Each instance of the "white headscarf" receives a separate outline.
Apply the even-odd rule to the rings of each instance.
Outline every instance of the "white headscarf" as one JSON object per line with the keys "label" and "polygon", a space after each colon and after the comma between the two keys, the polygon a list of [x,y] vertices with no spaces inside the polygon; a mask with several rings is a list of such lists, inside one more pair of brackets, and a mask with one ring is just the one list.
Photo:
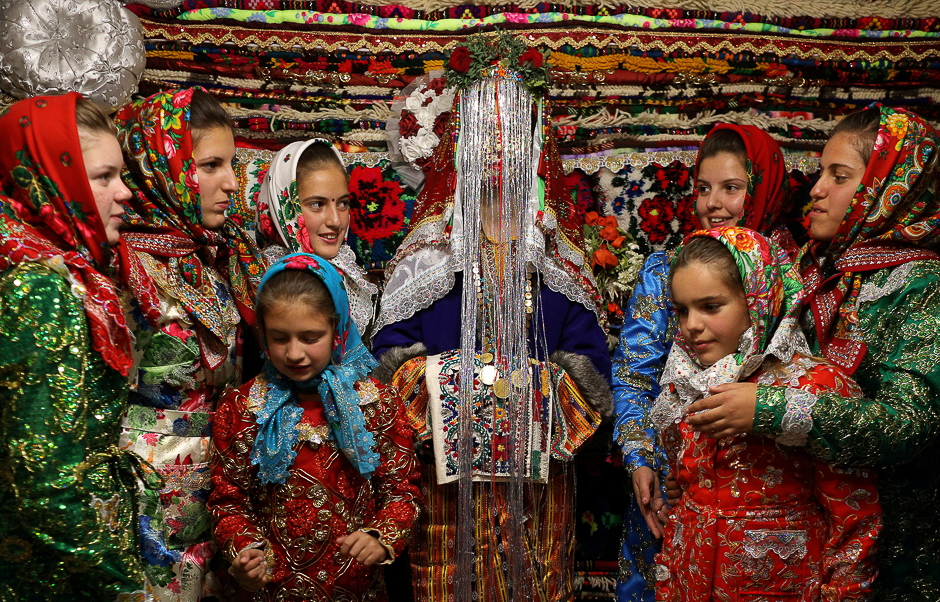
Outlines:
{"label": "white headscarf", "polygon": [[[341,165],[345,166],[342,154],[330,141],[321,138],[292,143],[281,149],[272,160],[258,197],[257,218],[261,234],[269,238],[276,238],[274,246],[270,246],[263,251],[270,264],[289,253],[301,252],[314,253],[306,228],[303,222],[296,177],[298,163],[304,151],[313,144],[326,144],[333,151]],[[354,251],[344,241],[336,257],[328,260],[343,276],[350,304],[350,312],[359,332],[365,335],[373,317],[373,300],[378,291],[377,287],[366,279],[366,272],[356,263]]]}

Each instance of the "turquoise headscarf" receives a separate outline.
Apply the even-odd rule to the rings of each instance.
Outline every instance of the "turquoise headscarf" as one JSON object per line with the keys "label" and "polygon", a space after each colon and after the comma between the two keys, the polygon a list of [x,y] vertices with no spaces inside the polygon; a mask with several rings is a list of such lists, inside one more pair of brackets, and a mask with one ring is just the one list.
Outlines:
{"label": "turquoise headscarf", "polygon": [[259,293],[274,275],[289,269],[308,272],[323,281],[331,294],[338,318],[331,363],[323,372],[304,382],[296,382],[279,373],[269,359],[264,368],[268,383],[263,406],[257,413],[258,434],[251,455],[251,463],[259,467],[258,477],[265,484],[273,483],[284,484],[296,456],[294,446],[298,438],[297,424],[303,415],[297,402],[296,391],[318,390],[333,435],[340,449],[364,478],[369,479],[380,462],[373,436],[366,428],[364,416],[359,406],[360,399],[354,387],[356,382],[368,376],[377,363],[362,342],[356,326],[350,318],[348,297],[340,274],[325,260],[312,254],[296,253],[285,256],[266,271],[259,285]]}

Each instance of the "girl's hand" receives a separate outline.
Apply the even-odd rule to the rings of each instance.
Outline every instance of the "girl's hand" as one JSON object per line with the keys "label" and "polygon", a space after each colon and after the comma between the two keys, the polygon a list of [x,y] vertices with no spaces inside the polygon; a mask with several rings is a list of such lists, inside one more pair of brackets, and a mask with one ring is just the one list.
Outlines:
{"label": "girl's hand", "polygon": [[229,573],[235,578],[242,587],[250,591],[256,591],[261,589],[271,580],[267,573],[267,564],[265,559],[263,550],[256,548],[248,548],[239,553],[229,569]]}
{"label": "girl's hand", "polygon": [[666,503],[670,508],[676,506],[680,501],[682,495],[682,491],[671,469],[667,474],[664,485],[666,496]]}
{"label": "girl's hand", "polygon": [[757,385],[752,383],[730,383],[709,388],[713,395],[695,402],[686,409],[685,422],[694,430],[716,439],[749,433],[753,426],[756,401]]}
{"label": "girl's hand", "polygon": [[664,506],[661,495],[658,477],[652,469],[644,466],[636,469],[632,476],[633,488],[636,502],[653,536],[658,539],[662,537],[664,533],[665,518],[661,518],[659,512]]}
{"label": "girl's hand", "polygon": [[363,531],[357,531],[345,536],[336,539],[336,543],[340,546],[340,553],[349,556],[353,558],[365,566],[370,566],[385,561],[388,556],[388,552],[386,548],[380,544],[378,540],[370,534]]}

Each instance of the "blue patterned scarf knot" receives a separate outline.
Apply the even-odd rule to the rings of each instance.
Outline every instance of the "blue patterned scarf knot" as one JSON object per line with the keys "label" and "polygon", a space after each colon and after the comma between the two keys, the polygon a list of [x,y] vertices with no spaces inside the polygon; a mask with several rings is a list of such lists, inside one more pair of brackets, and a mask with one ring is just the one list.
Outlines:
{"label": "blue patterned scarf knot", "polygon": [[263,376],[266,381],[263,406],[255,413],[259,430],[250,456],[252,465],[259,466],[258,477],[264,484],[285,483],[297,454],[294,448],[299,436],[297,425],[303,413],[297,402],[297,392],[318,392],[337,446],[364,478],[369,479],[380,463],[372,433],[367,429],[354,383],[367,377],[377,364],[362,342],[355,325],[350,318],[348,300],[341,275],[326,261],[313,255],[297,253],[286,256],[269,268],[259,285],[259,292],[274,274],[290,269],[307,271],[321,279],[330,291],[338,317],[336,344],[332,353],[332,362],[323,372],[304,382],[295,382],[281,374],[268,360]]}

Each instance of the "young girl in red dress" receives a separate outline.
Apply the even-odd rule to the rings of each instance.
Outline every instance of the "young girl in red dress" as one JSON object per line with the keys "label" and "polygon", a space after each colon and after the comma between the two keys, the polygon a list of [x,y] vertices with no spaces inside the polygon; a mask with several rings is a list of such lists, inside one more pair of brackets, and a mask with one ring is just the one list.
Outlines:
{"label": "young girl in red dress", "polygon": [[[651,415],[683,494],[666,527],[663,550],[657,559],[657,601],[844,601],[865,599],[875,578],[874,549],[882,518],[873,473],[830,466],[805,452],[805,422],[818,391],[834,391],[847,397],[860,395],[856,385],[837,368],[813,357],[797,321],[803,292],[796,270],[781,249],[750,229],[726,227],[690,235],[672,265],[670,288],[681,331],[668,358],[662,381],[663,391],[654,404]],[[716,386],[733,382],[789,385],[783,435],[774,440],[749,434],[719,438],[705,437],[691,429],[684,420],[688,406],[714,392]],[[727,421],[714,424],[717,437]]]}
{"label": "young girl in red dress", "polygon": [[420,472],[414,456],[411,432],[396,392],[368,376],[375,364],[350,319],[348,300],[340,275],[327,261],[313,255],[297,253],[285,256],[267,271],[259,287],[257,311],[269,358],[263,373],[226,397],[217,411],[212,468],[213,491],[209,501],[215,538],[232,566],[230,572],[244,590],[262,591],[264,600],[304,600],[385,601],[386,597],[382,574],[375,565],[390,563],[405,547],[418,512]]}

